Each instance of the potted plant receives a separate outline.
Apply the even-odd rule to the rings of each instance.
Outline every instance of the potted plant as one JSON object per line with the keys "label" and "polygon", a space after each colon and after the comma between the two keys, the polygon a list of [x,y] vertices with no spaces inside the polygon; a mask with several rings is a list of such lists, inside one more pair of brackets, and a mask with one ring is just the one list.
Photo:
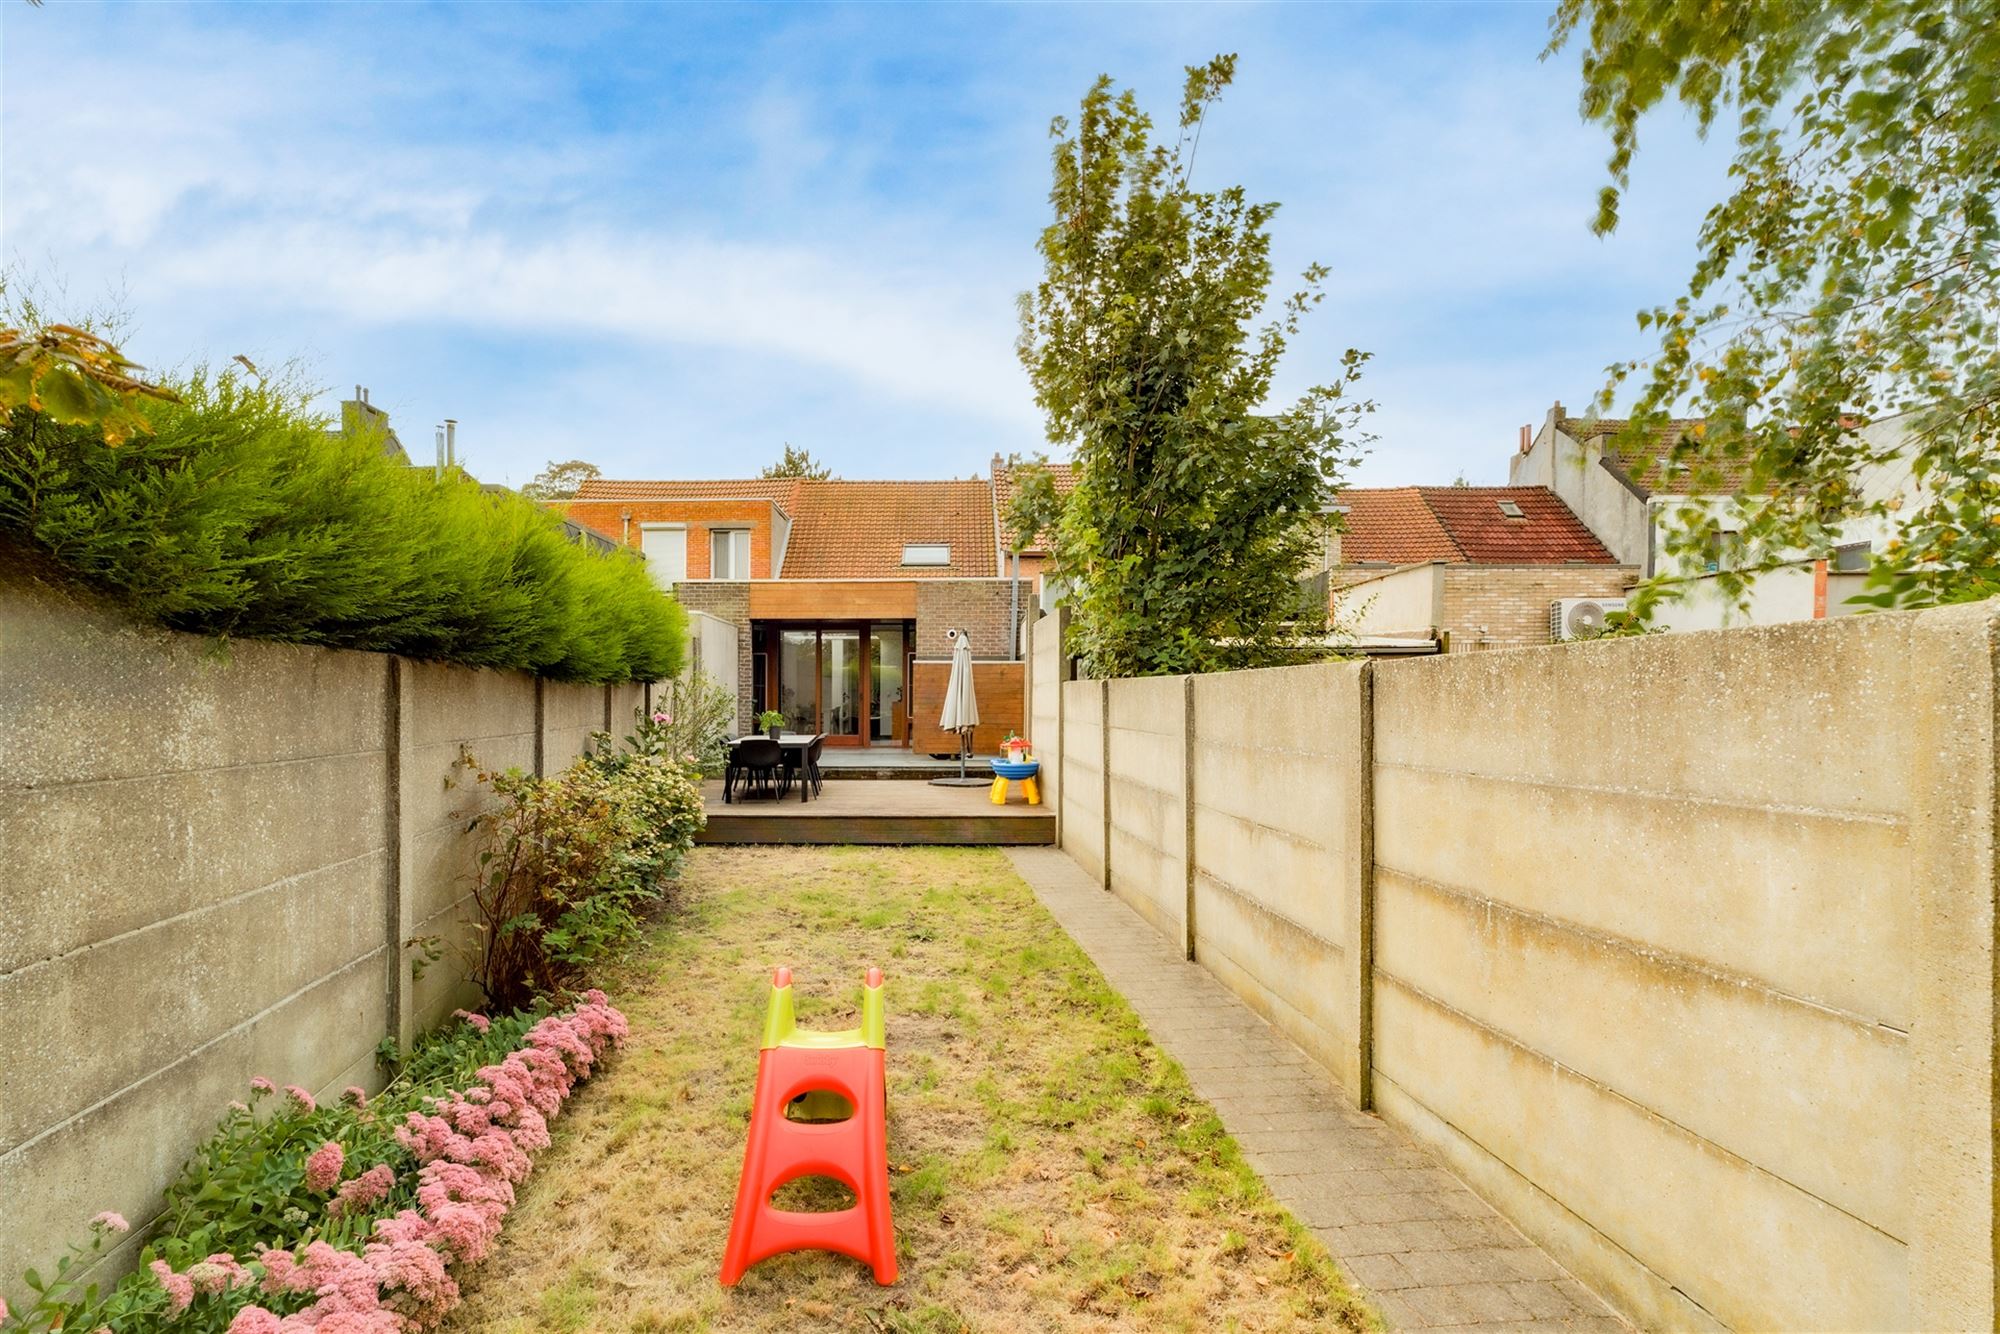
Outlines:
{"label": "potted plant", "polygon": [[760,714],[757,720],[759,729],[764,731],[771,739],[776,740],[780,738],[785,721],[784,715],[776,710],[766,710]]}

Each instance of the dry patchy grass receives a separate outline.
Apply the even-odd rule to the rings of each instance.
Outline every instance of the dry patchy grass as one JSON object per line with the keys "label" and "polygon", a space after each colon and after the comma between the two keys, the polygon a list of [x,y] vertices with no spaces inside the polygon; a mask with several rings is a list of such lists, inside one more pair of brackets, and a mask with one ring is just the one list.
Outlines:
{"label": "dry patchy grass", "polygon": [[[609,985],[634,1026],[626,1052],[580,1093],[523,1193],[497,1253],[467,1280],[468,1296],[449,1329],[531,1332],[844,1329],[905,1332],[1369,1328],[1371,1319],[1319,1244],[1275,1203],[1178,1067],[1150,1043],[1137,1019],[993,849],[698,849],[679,910]],[[716,1282],[743,1150],[770,967],[793,965],[801,1024],[825,1029],[852,1025],[864,967],[879,963],[887,972],[889,1143],[901,1279],[884,1290],[853,1260],[815,1252],[780,1256],[755,1267],[734,1292]]]}

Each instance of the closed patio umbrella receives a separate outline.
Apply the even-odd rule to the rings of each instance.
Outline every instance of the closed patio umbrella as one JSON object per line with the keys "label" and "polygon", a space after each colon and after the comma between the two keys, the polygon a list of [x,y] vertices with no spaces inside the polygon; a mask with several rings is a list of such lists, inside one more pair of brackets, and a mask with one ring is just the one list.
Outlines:
{"label": "closed patio umbrella", "polygon": [[973,679],[972,654],[969,638],[963,630],[951,631],[954,642],[951,666],[940,722],[941,730],[956,732],[960,738],[960,773],[958,777],[932,780],[936,785],[983,786],[987,780],[966,777],[966,756],[971,743],[972,729],[980,722]]}

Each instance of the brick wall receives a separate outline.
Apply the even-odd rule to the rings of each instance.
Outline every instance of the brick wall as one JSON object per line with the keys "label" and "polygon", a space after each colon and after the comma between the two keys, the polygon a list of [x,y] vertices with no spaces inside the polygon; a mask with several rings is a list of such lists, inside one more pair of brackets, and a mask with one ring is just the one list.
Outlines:
{"label": "brick wall", "polygon": [[1550,603],[1564,597],[1620,597],[1637,571],[1622,566],[1532,566],[1517,567],[1446,565],[1441,629],[1450,632],[1453,651],[1549,644],[1548,619]]}
{"label": "brick wall", "polygon": [[691,580],[709,579],[711,568],[710,530],[717,527],[748,528],[751,533],[751,577],[764,580],[772,577],[772,504],[762,500],[667,499],[650,501],[631,500],[571,501],[563,509],[565,516],[612,539],[640,547],[642,525],[649,523],[683,523],[687,531],[687,577]]}
{"label": "brick wall", "polygon": [[750,629],[750,584],[740,581],[690,581],[676,585],[676,597],[684,607],[705,612],[738,627],[737,670],[737,729],[739,734],[751,732],[754,720],[751,716],[753,673],[752,640]]}
{"label": "brick wall", "polygon": [[916,584],[916,655],[921,658],[949,658],[953,646],[946,636],[948,628],[965,628],[969,633],[975,658],[997,660],[1015,657],[1012,614],[1017,607],[1020,615],[1027,616],[1034,596],[1030,582],[1022,580],[1017,605],[1010,592],[1013,581],[1002,579],[955,579],[926,581]]}

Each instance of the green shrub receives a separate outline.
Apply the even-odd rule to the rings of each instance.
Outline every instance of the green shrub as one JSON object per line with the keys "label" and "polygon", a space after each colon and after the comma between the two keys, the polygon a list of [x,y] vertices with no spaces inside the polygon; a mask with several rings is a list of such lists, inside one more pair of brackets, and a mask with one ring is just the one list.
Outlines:
{"label": "green shrub", "polygon": [[556,517],[523,496],[485,490],[466,475],[405,466],[384,456],[379,436],[328,434],[296,388],[198,372],[176,386],[179,398],[142,405],[153,430],[111,447],[93,427],[63,425],[23,407],[0,424],[0,529],[43,551],[62,567],[171,628],[198,633],[380,651],[474,666],[531,670],[559,679],[597,682],[671,678],[684,660],[685,613],[653,584],[641,561],[629,552],[600,553],[570,540]]}
{"label": "green shrub", "polygon": [[697,668],[684,677],[661,683],[654,690],[651,712],[639,709],[634,731],[624,744],[638,753],[657,755],[697,768],[704,776],[720,776],[726,763],[724,740],[736,730],[737,704],[733,694]]}
{"label": "green shrub", "polygon": [[602,734],[595,750],[561,773],[543,779],[517,770],[480,774],[507,803],[485,819],[494,835],[492,848],[481,854],[481,876],[475,891],[483,945],[474,977],[494,1006],[504,1008],[562,994],[580,981],[592,963],[637,937],[646,908],[661,897],[705,820],[698,783],[686,769],[662,756],[613,751]]}

